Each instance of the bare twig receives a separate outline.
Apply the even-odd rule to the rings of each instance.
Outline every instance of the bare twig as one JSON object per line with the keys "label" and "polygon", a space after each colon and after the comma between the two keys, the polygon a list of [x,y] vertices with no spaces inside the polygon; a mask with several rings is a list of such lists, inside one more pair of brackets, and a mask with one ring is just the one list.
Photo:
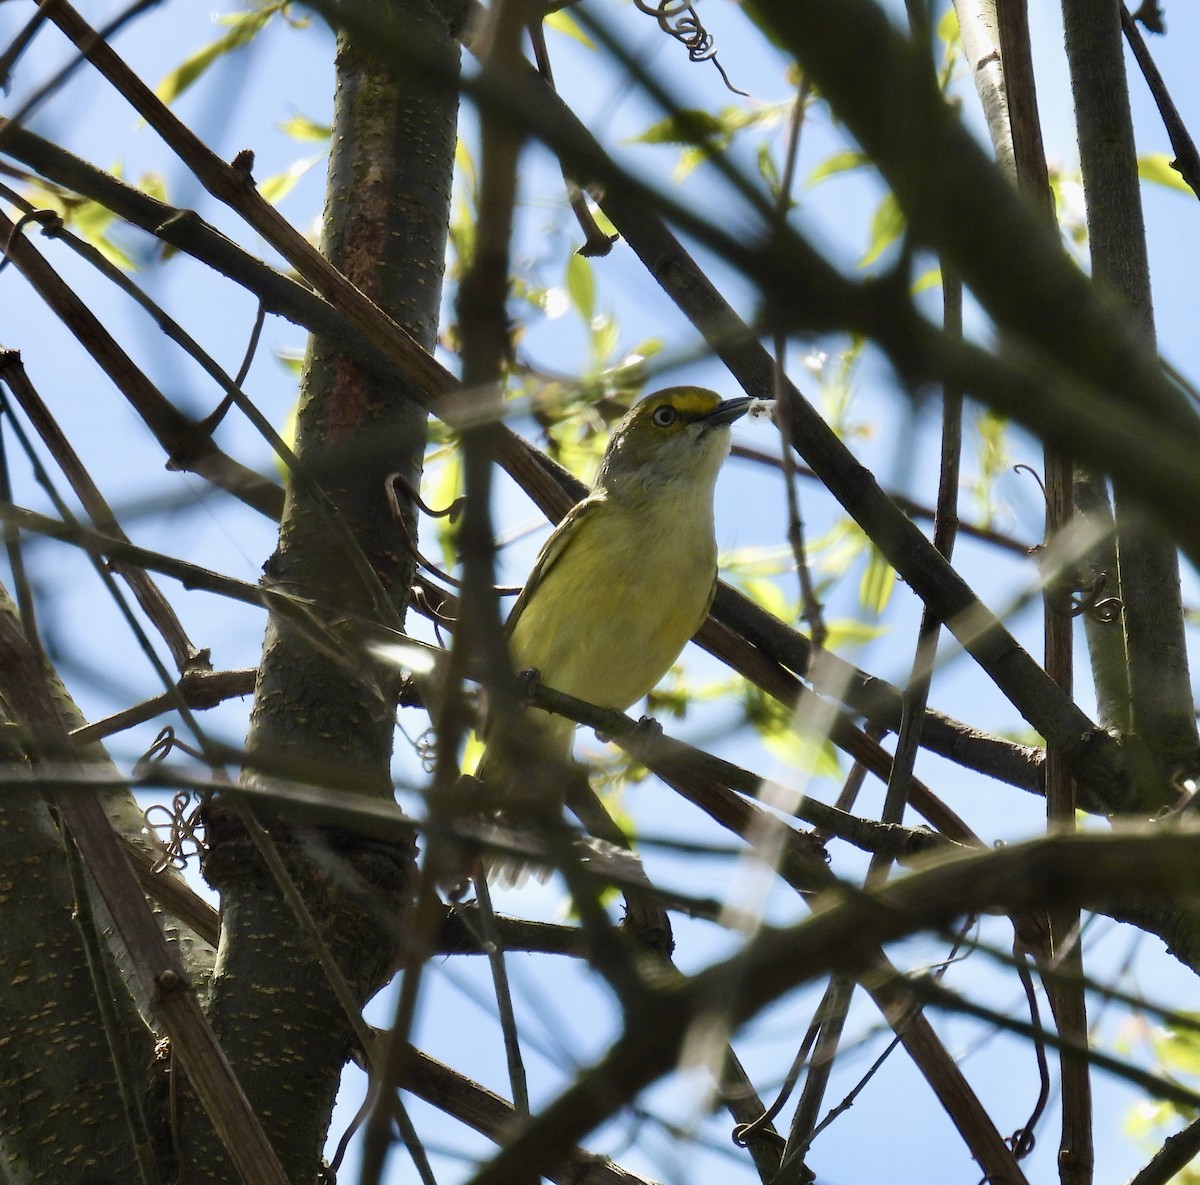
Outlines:
{"label": "bare twig", "polygon": [[[1050,227],[1056,227],[1054,204],[1043,146],[1034,77],[1026,0],[998,0],[997,11],[1006,90],[1010,107],[1017,186],[1030,195]],[[1064,1185],[1089,1185],[1093,1171],[1092,1096],[1088,1061],[1067,1047],[1062,1047],[1060,1065],[1062,1077],[1062,1126],[1058,1159],[1060,1178]],[[1068,527],[1075,515],[1072,456],[1062,448],[1045,448],[1046,543]],[[1073,694],[1073,619],[1058,608],[1050,588],[1044,593],[1045,665],[1047,673],[1068,695]],[[1074,827],[1076,800],[1074,781],[1058,744],[1048,742],[1046,768],[1047,821],[1051,828]],[[1060,1034],[1071,1044],[1087,1046],[1086,1000],[1082,987],[1071,981],[1057,980],[1046,984]],[[1082,950],[1078,942],[1079,912],[1068,908],[1054,910],[1050,915],[1051,950],[1034,951],[1041,963],[1066,961],[1078,976],[1083,975]]]}
{"label": "bare twig", "polygon": [[[1200,198],[1200,154],[1177,109],[1143,38],[1127,8],[1121,4],[1121,21],[1124,34],[1154,99],[1176,156],[1172,166]],[[1143,6],[1136,16],[1140,17],[1147,6]]]}
{"label": "bare twig", "polygon": [[[568,177],[564,169],[563,179],[571,209],[584,236],[584,242],[577,252],[581,256],[592,258],[605,256],[610,253],[617,237],[608,235],[600,229],[580,187]],[[530,23],[529,34],[538,71],[551,88],[556,88],[542,20],[538,19]]]}
{"label": "bare twig", "polygon": [[0,239],[6,242],[9,257],[41,297],[85,346],[92,358],[129,400],[163,447],[172,466],[194,472],[266,514],[277,514],[282,495],[277,487],[223,454],[209,438],[178,412],[125,353],[86,305],[22,236],[14,236],[15,225],[0,212]]}
{"label": "bare twig", "polygon": [[[30,380],[16,351],[0,349],[0,381],[6,383],[48,449],[98,530],[122,541],[128,540],[106,501],[64,433]],[[145,571],[133,566],[117,564],[115,570],[130,587],[142,608],[165,642],[180,673],[210,669],[209,652],[196,647],[189,639],[173,608]],[[26,452],[46,485],[50,481],[26,440]],[[66,506],[55,496],[59,513],[66,517]],[[14,429],[23,437],[20,427],[14,423]]]}
{"label": "bare twig", "polygon": [[[806,555],[803,526],[795,480],[795,460],[793,451],[785,444],[791,432],[786,420],[788,405],[782,394],[786,365],[787,333],[781,328],[775,334],[774,350],[773,391],[777,413],[780,417],[783,444],[781,462],[788,515],[787,537],[795,560],[801,593],[802,615],[808,626],[813,645],[819,651],[823,649],[827,632]],[[809,83],[805,78],[797,90],[790,117],[785,161],[777,197],[777,221],[781,226],[786,223],[792,202],[791,194],[798,159],[800,136],[810,93]]]}

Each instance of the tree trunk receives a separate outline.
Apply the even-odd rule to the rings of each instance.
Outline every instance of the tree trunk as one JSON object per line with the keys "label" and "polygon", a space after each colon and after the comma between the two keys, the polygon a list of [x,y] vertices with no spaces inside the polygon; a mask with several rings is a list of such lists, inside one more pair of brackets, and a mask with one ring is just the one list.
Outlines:
{"label": "tree trunk", "polygon": [[[334,792],[340,788],[391,797],[389,765],[400,672],[372,660],[354,623],[364,619],[400,629],[415,567],[386,499],[389,475],[398,472],[414,486],[419,479],[426,436],[420,393],[385,384],[320,340],[312,341],[305,367],[295,445],[300,468],[293,473],[277,551],[265,569],[272,587],[310,599],[321,608],[302,626],[274,615],[268,625],[248,740],[251,755]],[[223,929],[209,1017],[290,1178],[296,1183],[316,1180],[335,1093],[352,1040],[352,1029],[278,885],[263,864],[236,805],[224,802],[211,811],[206,876],[222,893]],[[392,74],[342,36],[338,46],[336,102],[324,234],[326,255],[429,351],[435,345],[456,138],[457,96],[425,86],[420,76]],[[383,985],[394,962],[414,848],[388,846],[336,832],[294,829],[262,820],[355,997],[362,1003]],[[405,0],[376,7],[374,18],[416,29],[452,67],[458,60],[456,4]],[[193,1104],[184,1120],[184,1165],[191,1180],[234,1180],[203,1114]],[[267,776],[251,767],[244,776],[261,782]],[[416,537],[411,505],[406,528]]]}

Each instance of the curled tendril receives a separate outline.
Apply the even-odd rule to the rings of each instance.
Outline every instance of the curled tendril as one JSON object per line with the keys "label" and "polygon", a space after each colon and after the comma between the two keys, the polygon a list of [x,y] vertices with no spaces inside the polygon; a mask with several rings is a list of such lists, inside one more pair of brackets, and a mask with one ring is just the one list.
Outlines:
{"label": "curled tendril", "polygon": [[200,761],[205,761],[204,755],[197,749],[183,742],[177,735],[174,728],[168,725],[161,730],[151,745],[135,764],[134,773],[143,772],[146,766],[163,762],[172,752],[178,750]]}
{"label": "curled tendril", "polygon": [[686,0],[660,0],[656,3],[651,3],[646,0],[633,0],[636,7],[642,12],[655,18],[661,30],[679,41],[687,50],[691,61],[696,62],[711,60],[721,76],[727,88],[734,93],[745,96],[745,92],[734,86],[723,68],[717,60],[714,38],[703,26],[692,4]]}
{"label": "curled tendril", "polygon": [[1018,1160],[1024,1159],[1033,1151],[1036,1144],[1036,1137],[1034,1131],[1029,1127],[1023,1127],[1016,1130],[1006,1141],[1014,1154],[1014,1158]]}
{"label": "curled tendril", "polygon": [[[385,481],[385,493],[392,518],[399,531],[403,545],[419,566],[433,576],[454,588],[462,588],[462,582],[440,568],[422,554],[410,532],[396,493],[397,485],[425,513],[432,517],[447,517],[452,524],[456,522],[465,504],[465,498],[457,498],[446,509],[436,510],[429,507],[410,483],[400,473],[391,473]],[[500,596],[511,596],[519,594],[520,588],[499,587],[497,591]]]}
{"label": "curled tendril", "polygon": [[1023,462],[1013,466],[1013,473],[1025,473],[1033,477],[1041,490],[1044,501],[1048,502],[1048,496],[1045,484],[1040,474],[1030,465]]}
{"label": "curled tendril", "polygon": [[[1052,609],[1060,615],[1074,617],[1084,616],[1100,624],[1111,624],[1119,618],[1123,605],[1119,597],[1102,595],[1107,585],[1108,574],[1102,571],[1097,573],[1089,580],[1084,580],[1078,572],[1070,571],[1046,576],[1045,594]],[[1041,568],[1046,552],[1042,544],[1029,549]]]}
{"label": "curled tendril", "polygon": [[417,737],[414,746],[415,752],[425,771],[431,775],[434,771],[436,764],[436,737],[435,732],[432,728],[426,730]]}
{"label": "curled tendril", "polygon": [[147,808],[143,815],[147,824],[158,836],[165,853],[153,866],[152,871],[158,873],[165,871],[168,866],[182,871],[193,856],[199,856],[205,849],[201,811],[206,797],[183,789],[174,795],[170,806],[155,804]]}
{"label": "curled tendril", "polygon": [[[1043,562],[1048,554],[1045,545],[1037,545],[1030,550],[1046,580],[1046,597],[1053,610],[1061,615],[1074,617],[1085,616],[1100,624],[1111,624],[1119,617],[1123,602],[1116,596],[1102,597],[1109,575],[1103,571],[1096,573],[1089,581],[1074,569],[1047,575]],[[1027,464],[1022,463],[1014,466],[1014,472],[1026,472],[1037,482],[1044,498],[1048,501],[1046,486],[1037,471]]]}
{"label": "curled tendril", "polygon": [[398,512],[395,501],[395,492],[389,487],[400,486],[408,498],[430,517],[447,517],[452,524],[457,521],[466,503],[465,497],[460,497],[452,501],[446,508],[438,510],[433,509],[424,501],[416,487],[399,472],[394,472],[388,475],[389,497],[394,509]]}
{"label": "curled tendril", "polygon": [[42,227],[43,234],[52,235],[63,228],[63,220],[58,213],[50,210],[34,209],[22,215],[14,225],[0,259],[0,271],[8,264],[10,251],[15,241],[30,223],[36,223]]}
{"label": "curled tendril", "polygon": [[[171,806],[153,804],[142,813],[149,828],[157,834],[165,852],[151,870],[160,873],[170,866],[182,871],[192,856],[199,856],[204,850],[202,812],[210,797],[209,792],[199,793],[183,789],[173,796]],[[165,726],[134,766],[134,773],[144,772],[147,766],[161,764],[175,749],[201,760],[205,759],[199,751],[181,741],[171,726]],[[166,817],[157,822],[158,814]]]}
{"label": "curled tendril", "polygon": [[1071,614],[1075,616],[1084,615],[1102,624],[1110,624],[1116,620],[1120,613],[1122,606],[1121,599],[1112,596],[1106,597],[1101,596],[1107,581],[1107,573],[1100,571],[1092,581],[1074,591],[1071,597]]}
{"label": "curled tendril", "polygon": [[446,644],[442,634],[442,626],[453,627],[456,623],[456,619],[443,614],[433,603],[425,588],[415,583],[411,591],[412,603],[419,613],[428,618],[433,624],[436,639],[439,646],[445,647]]}

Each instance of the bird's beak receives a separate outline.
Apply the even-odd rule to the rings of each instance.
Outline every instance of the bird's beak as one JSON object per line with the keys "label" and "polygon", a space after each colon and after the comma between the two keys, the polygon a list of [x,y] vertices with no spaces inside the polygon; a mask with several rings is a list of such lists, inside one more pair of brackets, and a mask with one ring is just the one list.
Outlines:
{"label": "bird's beak", "polygon": [[731,424],[743,416],[748,411],[755,400],[747,396],[722,401],[713,412],[703,417],[700,421],[705,427]]}

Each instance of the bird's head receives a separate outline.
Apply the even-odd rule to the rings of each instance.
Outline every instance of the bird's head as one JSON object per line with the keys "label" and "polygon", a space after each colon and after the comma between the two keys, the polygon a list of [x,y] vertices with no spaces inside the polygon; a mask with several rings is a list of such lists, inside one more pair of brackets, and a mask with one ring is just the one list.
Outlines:
{"label": "bird's head", "polygon": [[595,485],[619,497],[649,496],[666,486],[695,485],[698,494],[712,488],[722,461],[730,449],[730,425],[747,412],[754,401],[748,398],[723,399],[716,393],[699,387],[677,386],[650,394],[633,407],[615,427],[600,466]]}

